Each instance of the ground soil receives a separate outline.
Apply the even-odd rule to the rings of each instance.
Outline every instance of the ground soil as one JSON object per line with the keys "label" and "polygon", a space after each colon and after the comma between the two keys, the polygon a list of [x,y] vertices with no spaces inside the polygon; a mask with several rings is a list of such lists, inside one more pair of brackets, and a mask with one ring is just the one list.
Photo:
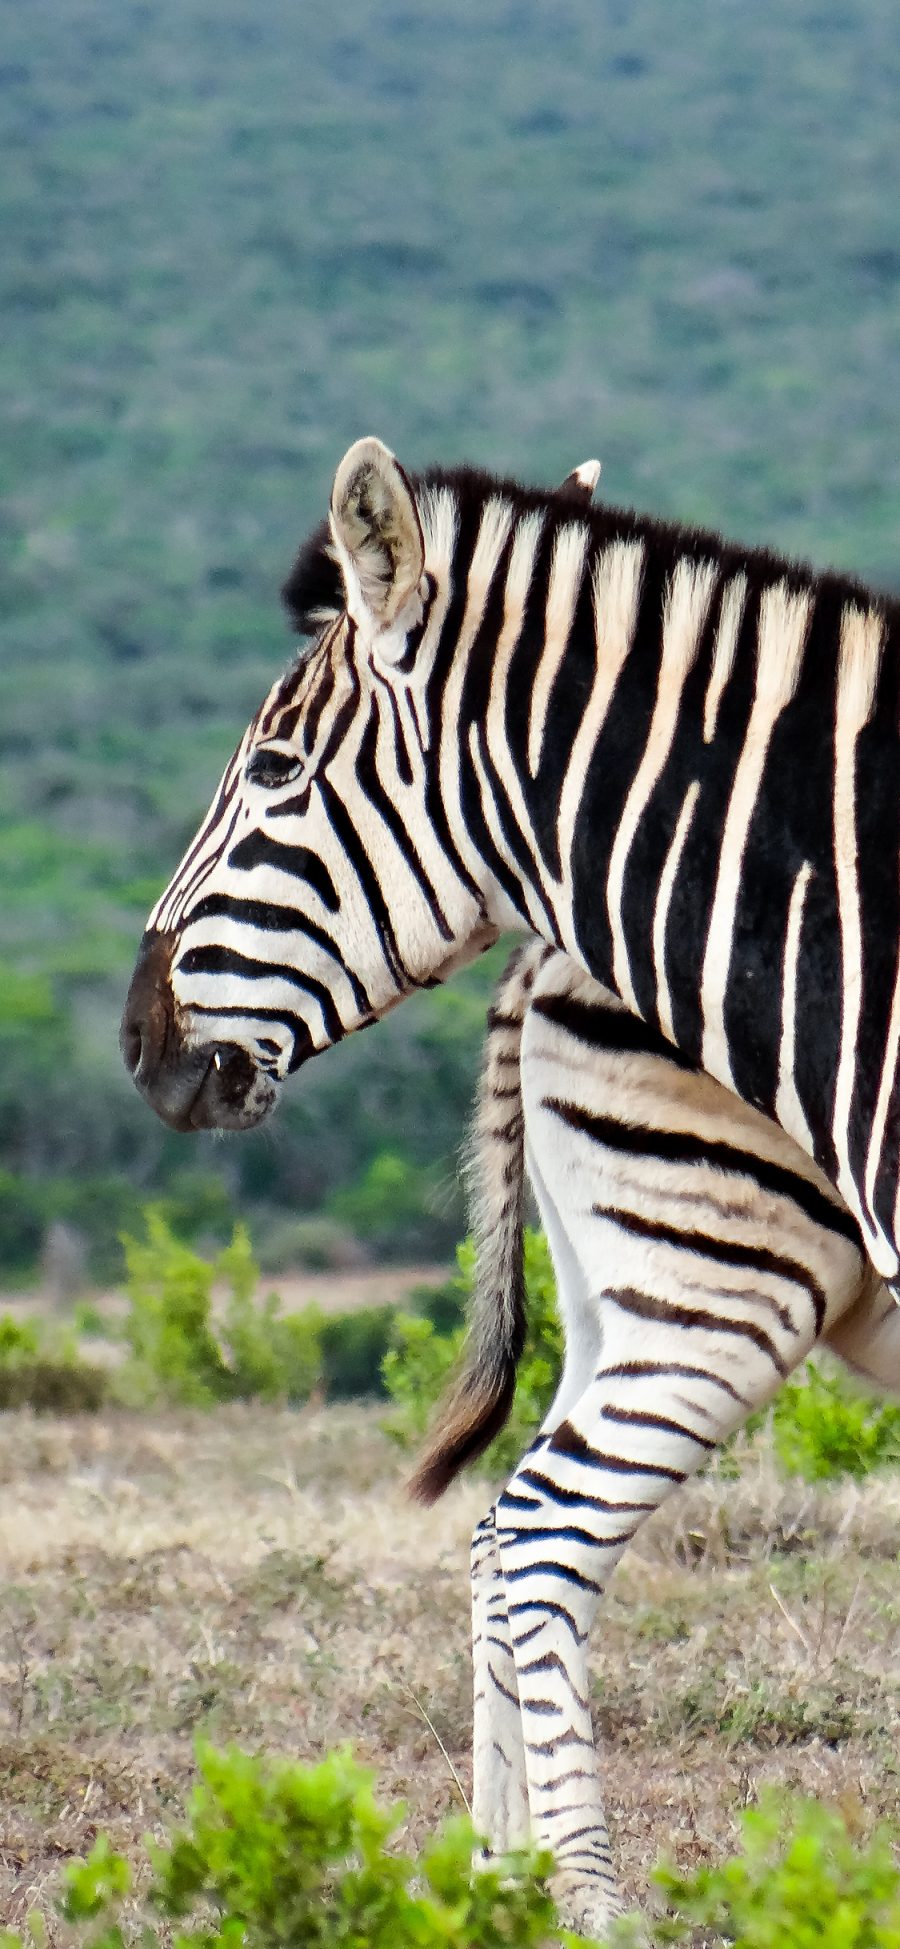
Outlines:
{"label": "ground soil", "polygon": [[[33,1907],[51,1919],[62,1865],[103,1831],[136,1860],[146,1831],[162,1834],[180,1815],[192,1778],[195,1735],[311,1758],[346,1738],[377,1771],[384,1793],[408,1801],[405,1841],[415,1847],[471,1786],[467,1555],[470,1530],[491,1497],[485,1481],[470,1477],[430,1513],[415,1509],[404,1496],[405,1457],[383,1437],[377,1408],[309,1408],[296,1414],[232,1407],[208,1415],[108,1414],[64,1422],[0,1416],[0,1921],[16,1923]],[[837,1800],[860,1830],[900,1810],[900,1569],[900,1481],[886,1475],[859,1488],[817,1489],[780,1481],[765,1450],[756,1449],[686,1489],[648,1525],[619,1569],[595,1630],[594,1691],[615,1843],[628,1892],[641,1898],[661,1847],[685,1866],[729,1846],[739,1810],[770,1779]]]}

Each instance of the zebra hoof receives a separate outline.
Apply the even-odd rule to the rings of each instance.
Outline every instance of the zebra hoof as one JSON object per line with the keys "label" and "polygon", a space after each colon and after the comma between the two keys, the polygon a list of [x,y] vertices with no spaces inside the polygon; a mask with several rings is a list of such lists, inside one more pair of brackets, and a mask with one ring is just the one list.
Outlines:
{"label": "zebra hoof", "polygon": [[580,1935],[602,1942],[612,1924],[626,1912],[619,1896],[612,1888],[600,1890],[595,1882],[560,1872],[550,1878],[549,1889],[556,1903],[562,1926]]}

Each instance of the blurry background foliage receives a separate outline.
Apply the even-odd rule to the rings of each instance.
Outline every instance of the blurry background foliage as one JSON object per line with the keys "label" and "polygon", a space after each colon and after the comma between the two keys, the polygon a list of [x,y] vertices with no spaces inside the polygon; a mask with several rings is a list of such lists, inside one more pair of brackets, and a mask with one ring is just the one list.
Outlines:
{"label": "blurry background foliage", "polygon": [[261,1246],[292,1219],[322,1219],[315,1241],[356,1233],[375,1254],[444,1251],[461,1228],[454,1170],[495,958],[310,1067],[289,1091],[275,1131],[220,1144],[167,1134],[141,1105],[121,1070],[114,1032],[146,910],[173,868],[250,713],[290,652],[276,596],[300,534],[324,512],[333,466],[352,438],[376,430],[412,465],[463,457],[551,482],[596,450],[608,496],[847,566],[886,584],[895,579],[900,490],[896,376],[900,351],[900,200],[895,193],[899,41],[890,0],[721,1],[692,11],[690,30],[663,0],[468,0],[331,9],[231,0],[49,0],[6,10],[0,78],[0,410],[0,525],[0,1279],[32,1274],[49,1237],[74,1241],[90,1276],[107,1277],[141,1202],[161,1199],[178,1236],[225,1241],[238,1211]]}
{"label": "blurry background foliage", "polygon": [[[105,1407],[211,1409],[225,1402],[263,1402],[298,1407],[310,1401],[387,1401],[381,1432],[404,1449],[419,1448],[439,1401],[464,1360],[465,1314],[477,1269],[472,1239],[457,1248],[457,1271],[438,1284],[425,1283],[407,1292],[406,1309],[389,1303],[324,1314],[314,1303],[286,1311],[278,1294],[261,1285],[247,1230],[237,1225],[230,1242],[210,1260],[179,1240],[161,1208],[147,1209],[138,1236],[125,1236],[125,1303],[81,1301],[67,1318],[40,1312],[0,1313],[0,1406],[53,1414],[94,1413]],[[783,1385],[770,1408],[754,1413],[709,1464],[723,1482],[734,1479],[754,1442],[771,1449],[781,1474],[814,1483],[856,1480],[900,1467],[900,1405],[863,1393],[847,1372],[828,1360],[823,1367],[809,1361]],[[544,1235],[526,1228],[524,1247],[527,1328],[510,1418],[475,1465],[494,1482],[508,1477],[541,1425],[560,1384],[563,1350],[552,1267]]]}

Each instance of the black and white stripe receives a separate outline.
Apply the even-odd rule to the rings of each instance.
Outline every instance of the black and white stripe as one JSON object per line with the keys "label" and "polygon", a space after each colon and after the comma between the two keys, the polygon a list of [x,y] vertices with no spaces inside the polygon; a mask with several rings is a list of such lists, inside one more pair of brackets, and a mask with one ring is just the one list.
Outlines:
{"label": "black and white stripe", "polygon": [[188,1034],[225,1037],[267,1057],[275,1078],[459,962],[501,926],[527,927],[559,946],[705,1069],[783,1125],[841,1190],[884,1277],[896,1275],[900,1022],[900,716],[897,606],[851,583],[704,535],[463,471],[409,482],[376,442],[360,443],[340,471],[330,539],[307,549],[286,589],[304,626],[338,602],[338,570],[350,609],[327,621],[313,648],[276,687],[242,741],[205,826],[150,921],[178,942],[172,986]]}
{"label": "black and white stripe", "polygon": [[[900,1131],[900,607],[853,582],[613,508],[591,509],[584,479],[548,495],[467,470],[410,478],[377,440],[352,447],[336,473],[329,526],[303,551],[285,593],[300,628],[321,624],[315,643],[273,690],[242,740],[201,831],[151,917],[122,1032],[126,1057],[145,1096],[179,1128],[258,1122],[290,1070],[474,956],[506,927],[534,933],[617,996],[633,1021],[672,1045],[671,1078],[703,1072],[773,1121],[771,1143],[794,1142],[853,1217],[871,1264],[886,1281],[897,1280]],[[807,1282],[803,1328],[794,1332],[798,1277],[782,1267],[778,1299],[760,1311],[747,1269],[725,1264],[735,1236],[713,1194],[722,1159],[705,1122],[682,1129],[692,1191],[709,1179],[708,1247],[689,1259],[661,1193],[686,1163],[627,1137],[627,1128],[670,1128],[670,1099],[630,1124],[598,1102],[590,1129],[569,1124],[558,1085],[532,1118],[608,1157],[651,1202],[615,1222],[617,1339],[660,1360],[675,1304],[697,1316],[681,1324],[729,1376],[738,1345],[776,1381],[818,1331],[819,1290]],[[666,1476],[648,1427],[633,1423],[634,1466],[651,1443],[648,1482],[675,1479],[720,1431],[725,1384],[709,1379],[691,1399],[693,1436],[671,1434]],[[710,1266],[745,1324],[738,1337],[705,1320]],[[554,1432],[566,1490],[578,1500],[591,1462]],[[514,1332],[488,1389],[496,1415],[510,1384]],[[595,1195],[589,1236],[612,1236],[613,1219]],[[650,1372],[629,1399],[652,1417]],[[771,1189],[775,1218],[802,1208]],[[559,1550],[582,1548],[574,1518]],[[554,1189],[541,1192],[552,1237]],[[506,1581],[531,1574],[511,1556]],[[792,1234],[772,1247],[791,1261]],[[647,1266],[669,1281],[657,1294]]]}
{"label": "black and white stripe", "polygon": [[551,1244],[567,1347],[560,1389],[538,1437],[474,1536],[472,1556],[476,1823],[498,1853],[521,1844],[531,1824],[556,1853],[558,1893],[571,1923],[592,1934],[618,1909],[589,1711],[588,1630],[611,1571],[641,1523],[822,1340],[877,1385],[900,1387],[900,1311],[867,1260],[856,1223],[821,1172],[777,1126],[675,1055],[665,1040],[559,953],[537,943],[516,955],[491,1009],[470,1167],[477,1262],[469,1363],[413,1485],[429,1501],[496,1429],[522,1339],[521,1244],[525,1159]]}

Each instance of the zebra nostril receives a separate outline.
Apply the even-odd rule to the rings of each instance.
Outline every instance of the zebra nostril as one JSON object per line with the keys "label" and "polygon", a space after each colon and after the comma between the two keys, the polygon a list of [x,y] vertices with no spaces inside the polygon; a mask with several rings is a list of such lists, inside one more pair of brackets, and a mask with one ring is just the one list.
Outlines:
{"label": "zebra nostril", "polygon": [[137,1022],[127,1022],[123,1024],[121,1036],[121,1049],[124,1063],[130,1075],[134,1077],[139,1070],[143,1051],[143,1040],[140,1027]]}
{"label": "zebra nostril", "polygon": [[120,1030],[120,1049],[126,1068],[139,1089],[148,1089],[158,1073],[169,1039],[173,1008],[170,983],[171,943],[167,936],[150,933],[144,937],[126,999]]}

